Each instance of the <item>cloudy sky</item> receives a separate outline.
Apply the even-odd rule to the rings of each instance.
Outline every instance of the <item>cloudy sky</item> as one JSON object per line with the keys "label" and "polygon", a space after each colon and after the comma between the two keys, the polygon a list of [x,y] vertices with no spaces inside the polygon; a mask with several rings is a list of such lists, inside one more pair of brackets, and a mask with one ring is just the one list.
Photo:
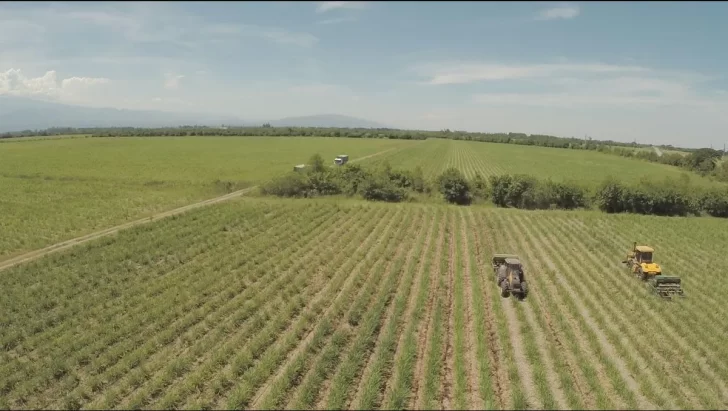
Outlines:
{"label": "cloudy sky", "polygon": [[0,94],[12,94],[90,106],[231,114],[250,120],[333,113],[356,116],[404,128],[522,132],[694,146],[722,146],[728,139],[728,60],[724,43],[728,36],[728,3],[668,2],[600,3],[503,2],[220,2],[56,3],[0,2]]}

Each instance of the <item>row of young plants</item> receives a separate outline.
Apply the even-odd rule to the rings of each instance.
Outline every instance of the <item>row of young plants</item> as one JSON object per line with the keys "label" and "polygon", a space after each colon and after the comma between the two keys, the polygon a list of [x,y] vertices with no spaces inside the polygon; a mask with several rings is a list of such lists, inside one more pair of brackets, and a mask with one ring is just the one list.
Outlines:
{"label": "row of young plants", "polygon": [[[543,225],[540,232],[552,232],[558,240],[551,243],[569,248],[577,244],[586,249],[584,255],[593,260],[588,264],[605,274],[592,276],[586,280],[603,282],[601,287],[617,288],[626,296],[623,309],[614,312],[613,318],[605,322],[605,329],[610,323],[616,332],[613,337],[615,342],[627,337],[634,352],[644,356],[644,364],[651,364],[653,385],[663,385],[666,392],[661,394],[669,401],[673,401],[681,408],[715,408],[725,392],[725,363],[717,360],[725,350],[719,336],[721,331],[719,316],[723,310],[720,306],[707,303],[721,292],[713,286],[701,288],[708,278],[715,278],[708,272],[714,272],[716,266],[725,266],[725,260],[713,258],[707,265],[701,262],[710,260],[694,255],[704,247],[695,247],[697,241],[688,239],[664,226],[673,224],[688,225],[680,220],[624,218],[616,221],[599,218],[581,223],[563,215],[556,218],[542,219],[534,218],[524,226]],[[652,233],[644,242],[661,248],[663,268],[681,277],[684,289],[688,290],[688,298],[669,308],[659,298],[645,298],[647,291],[630,283],[636,280],[625,272],[626,279],[617,282],[608,280],[610,273],[624,268],[614,256],[624,252],[631,241],[643,237],[647,233]],[[602,304],[595,305],[593,313],[611,312],[611,306]],[[660,340],[670,341],[659,354],[651,348]],[[659,396],[653,400],[661,407],[659,394],[652,389],[643,389],[644,393]],[[651,378],[639,378],[640,384],[646,384]],[[634,363],[635,369],[646,369],[643,365]],[[665,361],[665,358],[679,359],[679,363],[675,361]],[[625,324],[619,324],[620,318],[624,318]],[[644,340],[644,335],[654,336]]]}
{"label": "row of young plants", "polygon": [[503,174],[484,177],[477,173],[469,179],[458,168],[450,167],[433,179],[427,179],[419,166],[413,170],[395,170],[386,162],[371,168],[351,164],[339,167],[326,167],[320,155],[314,155],[306,172],[294,171],[269,181],[261,187],[262,194],[286,197],[311,197],[336,195],[357,196],[373,201],[399,202],[437,196],[450,203],[464,205],[476,202],[491,202],[499,207],[510,207],[524,209],[567,209],[594,208],[609,213],[631,213],[670,216],[707,215],[728,219],[728,188],[706,188],[692,187],[685,181],[676,182],[668,179],[657,181],[646,179],[630,185],[608,176],[600,185],[593,187],[569,181],[555,181],[522,174]]}

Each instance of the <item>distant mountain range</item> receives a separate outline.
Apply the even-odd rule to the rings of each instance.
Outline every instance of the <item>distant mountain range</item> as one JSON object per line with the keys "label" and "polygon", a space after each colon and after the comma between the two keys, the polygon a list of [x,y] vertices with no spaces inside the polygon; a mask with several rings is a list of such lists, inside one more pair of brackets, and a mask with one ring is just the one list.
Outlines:
{"label": "distant mountain range", "polygon": [[333,114],[318,115],[298,117],[289,117],[268,122],[273,126],[278,127],[325,127],[348,128],[392,128],[394,127],[385,125],[372,121],[348,116]]}
{"label": "distant mountain range", "polygon": [[273,126],[294,127],[386,128],[387,126],[372,121],[348,116],[332,114],[285,118],[277,120],[254,122],[245,120],[232,116],[205,114],[194,114],[144,110],[133,110],[106,108],[93,108],[5,95],[0,95],[0,132],[47,129],[53,127],[70,127],[74,128],[93,127],[171,127],[187,125],[219,126],[223,124],[237,126],[259,126],[267,122]]}

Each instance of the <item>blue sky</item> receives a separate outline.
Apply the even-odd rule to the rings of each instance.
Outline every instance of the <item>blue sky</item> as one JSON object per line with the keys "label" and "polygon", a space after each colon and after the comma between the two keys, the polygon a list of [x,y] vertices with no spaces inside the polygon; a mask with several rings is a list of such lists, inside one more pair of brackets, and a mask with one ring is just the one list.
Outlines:
{"label": "blue sky", "polygon": [[0,5],[0,94],[15,94],[88,106],[224,113],[252,120],[330,113],[352,115],[404,128],[523,132],[693,146],[721,146],[728,138],[728,55],[723,44],[728,38],[728,3],[696,2],[500,2],[163,2],[113,3],[91,2],[59,3],[5,2]]}

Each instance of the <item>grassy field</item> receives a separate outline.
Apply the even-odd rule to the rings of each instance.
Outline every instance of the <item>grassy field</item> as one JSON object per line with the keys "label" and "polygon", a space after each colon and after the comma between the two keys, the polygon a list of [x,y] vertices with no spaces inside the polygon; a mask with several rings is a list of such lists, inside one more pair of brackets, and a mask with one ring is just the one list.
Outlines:
{"label": "grassy field", "polygon": [[485,176],[506,173],[523,173],[556,180],[570,179],[590,184],[602,182],[607,174],[631,183],[637,181],[644,177],[662,180],[663,178],[680,179],[683,174],[689,177],[692,184],[703,186],[708,186],[717,184],[707,179],[667,165],[646,162],[593,151],[557,149],[553,148],[437,139],[431,139],[422,144],[380,156],[371,162],[389,161],[393,165],[411,168],[420,165],[428,176],[433,176],[450,166],[458,167],[470,178],[477,172]]}
{"label": "grassy field", "polygon": [[[4,271],[0,279],[4,297],[0,300],[0,408],[319,408],[653,409],[721,409],[728,406],[728,326],[723,293],[726,289],[728,221],[707,218],[669,218],[602,214],[597,212],[528,211],[421,204],[377,204],[352,201],[239,199],[122,232],[117,235]],[[667,303],[650,294],[620,263],[633,241],[652,245],[666,274],[680,275],[688,298]],[[494,252],[517,253],[523,259],[532,290],[525,302],[501,298],[488,262]]]}
{"label": "grassy field", "polygon": [[411,141],[315,138],[226,138],[165,137],[161,138],[48,138],[36,140],[11,139],[0,146],[0,259],[117,224],[256,184],[265,179],[289,170],[296,164],[306,162],[312,154],[319,153],[328,160],[339,154],[349,154],[353,160],[367,156],[417,144]]}
{"label": "grassy field", "polygon": [[[601,181],[608,174],[629,181],[636,181],[643,177],[679,179],[689,174],[674,167],[633,160],[595,152],[435,139],[422,141],[329,138],[193,137],[125,138],[86,138],[82,136],[63,136],[58,138],[26,139],[9,139],[0,144],[0,208],[0,260],[91,232],[257,184],[268,178],[290,170],[292,165],[304,162],[314,153],[320,153],[327,160],[341,153],[349,154],[354,162],[363,159],[370,164],[388,160],[394,167],[411,168],[421,165],[428,177],[434,177],[449,166],[459,167],[470,178],[478,172],[486,176],[502,173],[526,173],[541,177],[550,176],[556,180],[571,179],[591,184]],[[713,183],[696,175],[689,175],[692,184],[705,186]]]}

